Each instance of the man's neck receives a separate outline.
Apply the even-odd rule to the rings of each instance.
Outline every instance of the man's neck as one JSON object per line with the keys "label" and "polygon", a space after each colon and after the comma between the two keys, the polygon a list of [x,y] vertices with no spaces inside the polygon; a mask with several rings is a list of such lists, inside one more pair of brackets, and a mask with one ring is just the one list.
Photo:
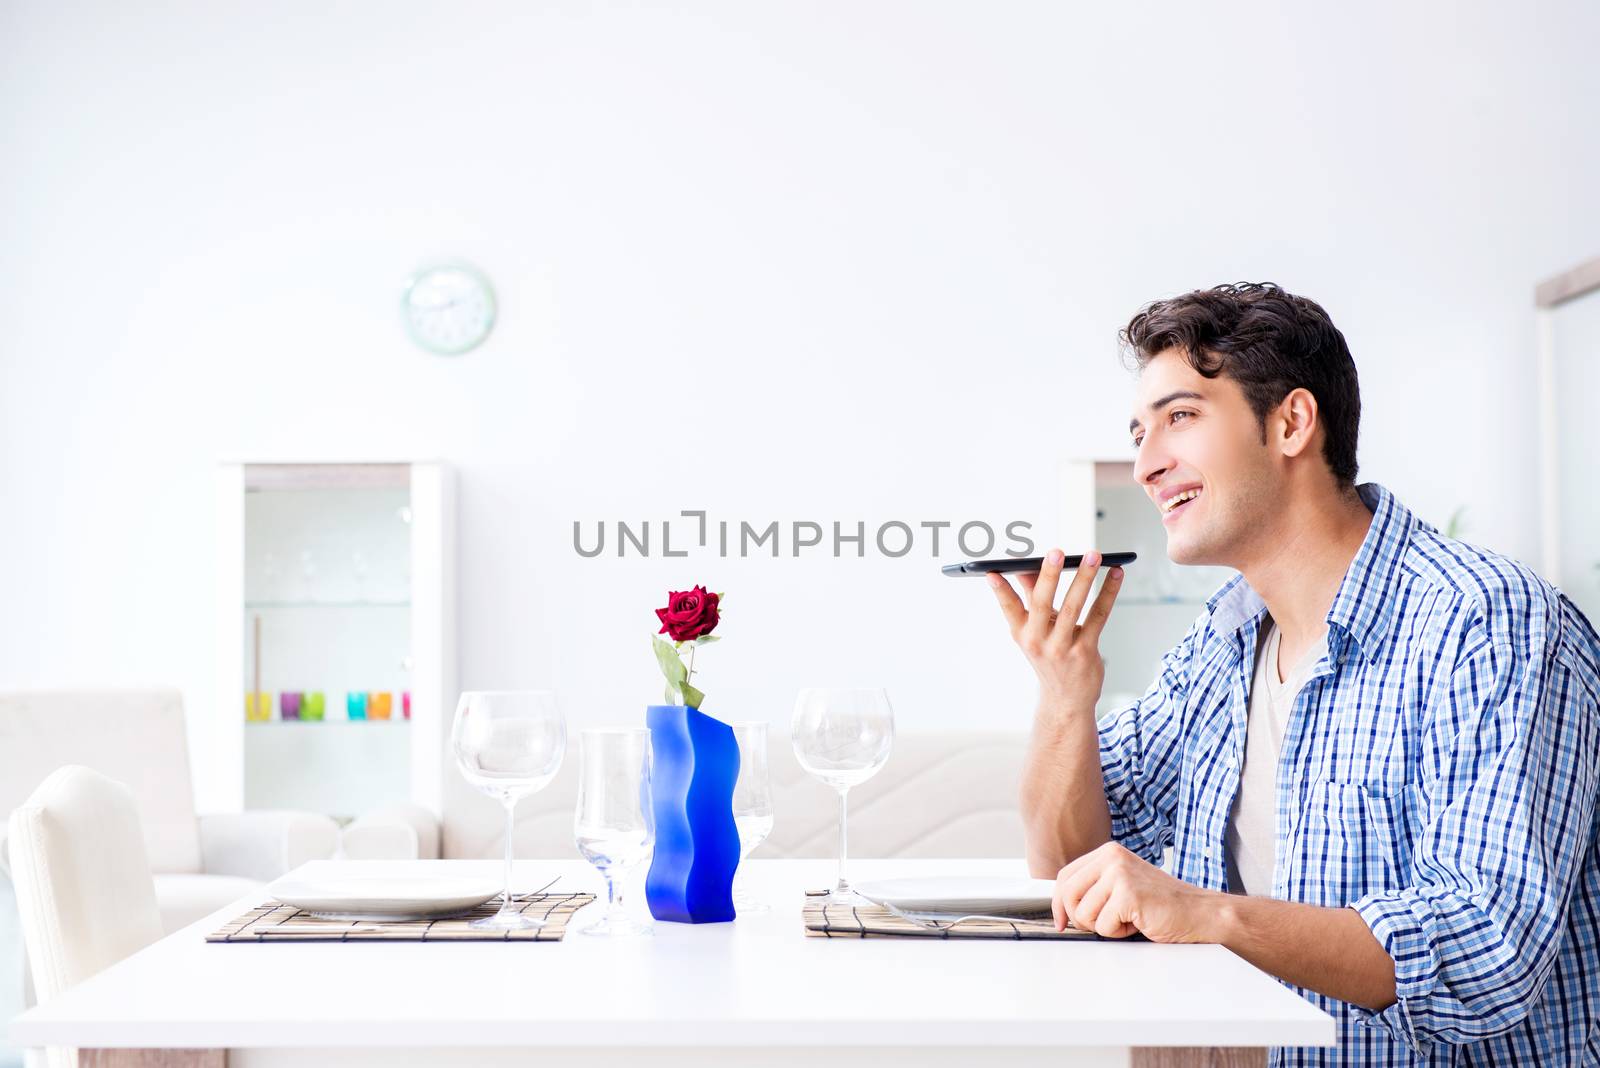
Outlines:
{"label": "man's neck", "polygon": [[1356,495],[1338,497],[1338,504],[1330,510],[1324,497],[1317,499],[1301,496],[1282,511],[1261,560],[1240,568],[1245,580],[1266,604],[1269,612],[1281,632],[1280,643],[1291,663],[1325,632],[1326,617],[1341,584],[1370,527],[1374,515]]}

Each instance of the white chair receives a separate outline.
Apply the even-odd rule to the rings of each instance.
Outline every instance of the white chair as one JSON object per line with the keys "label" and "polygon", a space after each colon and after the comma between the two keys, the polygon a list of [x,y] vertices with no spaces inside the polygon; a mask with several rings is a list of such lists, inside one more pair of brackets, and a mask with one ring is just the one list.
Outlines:
{"label": "white chair", "polygon": [[[41,1004],[161,937],[162,925],[137,805],[130,789],[84,766],[66,766],[51,774],[9,818],[8,851],[35,990]],[[52,1048],[45,1053],[50,1068],[76,1068],[76,1050]]]}

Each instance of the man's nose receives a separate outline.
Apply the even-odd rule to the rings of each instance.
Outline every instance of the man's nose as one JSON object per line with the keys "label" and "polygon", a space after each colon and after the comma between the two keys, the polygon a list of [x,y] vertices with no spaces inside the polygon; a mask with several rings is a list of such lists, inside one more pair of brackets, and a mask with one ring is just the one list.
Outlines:
{"label": "man's nose", "polygon": [[1146,441],[1140,445],[1136,456],[1134,473],[1136,481],[1141,487],[1158,481],[1171,466],[1170,459],[1153,447],[1147,436]]}

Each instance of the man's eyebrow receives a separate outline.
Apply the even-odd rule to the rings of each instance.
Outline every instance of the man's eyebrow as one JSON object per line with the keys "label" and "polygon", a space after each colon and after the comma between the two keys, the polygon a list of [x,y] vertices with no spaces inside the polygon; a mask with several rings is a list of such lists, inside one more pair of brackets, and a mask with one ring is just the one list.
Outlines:
{"label": "man's eyebrow", "polygon": [[[1178,400],[1190,399],[1195,400],[1203,400],[1207,399],[1201,394],[1191,390],[1180,390],[1168,394],[1160,398],[1151,404],[1148,409],[1151,413],[1157,412],[1166,406]],[[1141,425],[1138,418],[1130,420],[1129,429],[1130,434],[1137,430]]]}

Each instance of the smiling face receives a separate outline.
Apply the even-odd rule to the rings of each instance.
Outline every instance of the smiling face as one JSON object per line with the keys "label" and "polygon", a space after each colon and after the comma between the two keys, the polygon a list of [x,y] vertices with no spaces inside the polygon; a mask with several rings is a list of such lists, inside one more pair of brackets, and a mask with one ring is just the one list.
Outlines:
{"label": "smiling face", "polygon": [[[1284,492],[1285,472],[1262,439],[1261,427],[1239,386],[1225,376],[1206,378],[1193,368],[1180,350],[1173,347],[1154,356],[1140,373],[1130,433],[1136,448],[1135,479],[1161,513],[1167,533],[1169,558],[1176,564],[1240,566],[1255,556],[1257,543],[1271,540],[1275,505]],[[1167,505],[1195,492],[1199,494],[1169,510]]]}

